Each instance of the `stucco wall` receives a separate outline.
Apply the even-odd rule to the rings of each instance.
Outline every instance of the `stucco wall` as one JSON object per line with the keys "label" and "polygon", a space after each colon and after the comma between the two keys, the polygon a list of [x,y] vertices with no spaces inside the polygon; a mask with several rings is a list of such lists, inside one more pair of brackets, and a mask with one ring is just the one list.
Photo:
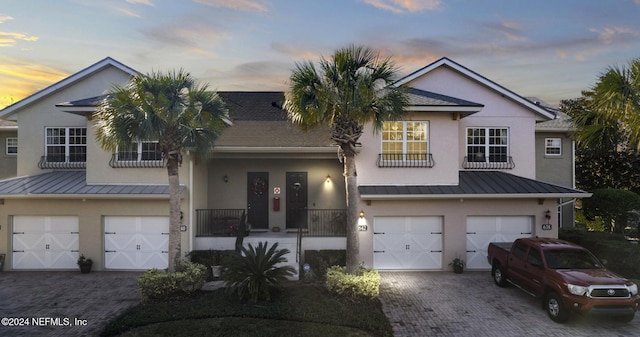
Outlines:
{"label": "stucco wall", "polygon": [[[539,180],[567,187],[573,188],[574,184],[573,173],[574,175],[573,162],[573,140],[564,133],[546,133],[538,132],[536,135],[536,179]],[[545,155],[545,138],[560,138],[562,143],[561,156],[551,156]]]}
{"label": "stucco wall", "polygon": [[17,137],[17,130],[0,130],[0,179],[4,179],[8,178],[15,177],[17,173],[17,155],[7,155],[6,148],[6,138],[13,138]]}
{"label": "stucco wall", "polygon": [[551,218],[552,230],[544,231],[540,227],[546,220],[544,216],[546,210],[550,209],[553,213],[555,209],[555,200],[545,200],[543,204],[539,204],[539,199],[450,199],[448,200],[399,200],[395,201],[381,200],[375,200],[369,205],[364,201],[360,203],[360,208],[364,211],[368,230],[359,232],[360,254],[360,261],[370,268],[373,264],[373,218],[379,216],[438,216],[443,218],[443,258],[442,265],[444,270],[448,269],[448,264],[457,256],[465,256],[467,248],[466,227],[468,216],[531,216],[533,220],[533,236],[548,237],[557,237],[557,221],[555,217]]}
{"label": "stucco wall", "polygon": [[[5,270],[11,270],[11,247],[12,243],[11,224],[11,216],[21,215],[42,216],[79,216],[79,252],[94,260],[93,270],[104,270],[104,229],[103,220],[104,216],[169,216],[169,204],[168,199],[154,200],[145,200],[75,199],[5,199],[4,204],[0,206],[0,253],[8,254],[5,263]],[[183,254],[188,253],[188,235],[183,231],[181,244]],[[186,211],[183,223],[189,223],[189,215]],[[181,206],[183,210],[188,206],[185,198]]]}

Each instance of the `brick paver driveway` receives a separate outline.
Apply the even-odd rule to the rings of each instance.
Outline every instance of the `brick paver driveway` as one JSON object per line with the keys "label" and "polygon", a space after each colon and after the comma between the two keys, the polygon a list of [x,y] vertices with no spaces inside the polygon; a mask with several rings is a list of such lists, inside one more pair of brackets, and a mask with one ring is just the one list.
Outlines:
{"label": "brick paver driveway", "polygon": [[381,272],[382,279],[380,292],[385,313],[392,323],[396,337],[411,336],[573,336],[640,336],[640,312],[631,323],[620,323],[608,318],[588,316],[573,316],[567,324],[559,324],[550,320],[542,307],[541,302],[514,287],[500,288],[494,285],[490,272],[466,272],[462,274],[455,274],[451,272]]}
{"label": "brick paver driveway", "polygon": [[[78,272],[0,272],[0,320],[0,336],[97,336],[107,323],[128,308],[139,303],[140,299],[137,283],[139,272],[92,272],[84,275]],[[29,326],[24,325],[24,318],[28,319]]]}

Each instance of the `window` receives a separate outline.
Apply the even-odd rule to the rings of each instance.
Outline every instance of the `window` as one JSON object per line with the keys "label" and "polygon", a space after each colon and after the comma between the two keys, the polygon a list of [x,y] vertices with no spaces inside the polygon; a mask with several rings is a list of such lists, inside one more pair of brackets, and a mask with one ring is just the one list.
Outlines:
{"label": "window", "polygon": [[424,121],[407,121],[403,122],[384,122],[382,130],[382,152],[381,159],[384,161],[427,161],[428,149],[428,122]]}
{"label": "window", "polygon": [[17,155],[18,153],[18,138],[12,137],[8,138],[6,138],[6,154],[9,155]]}
{"label": "window", "polygon": [[562,143],[561,138],[545,138],[545,155],[550,156],[560,156],[561,154],[561,147]]}
{"label": "window", "polygon": [[509,161],[508,144],[509,141],[508,128],[467,128],[467,162],[505,163]]}
{"label": "window", "polygon": [[45,141],[46,145],[45,154],[47,162],[86,162],[86,141],[87,137],[86,132],[86,128],[59,128],[46,128],[46,137]]}
{"label": "window", "polygon": [[122,148],[118,149],[117,154],[117,161],[159,161],[163,160],[159,142],[155,141],[139,141],[126,148]]}
{"label": "window", "polygon": [[512,254],[516,257],[522,260],[524,260],[527,250],[528,247],[523,243],[521,242],[519,242],[513,245]]}

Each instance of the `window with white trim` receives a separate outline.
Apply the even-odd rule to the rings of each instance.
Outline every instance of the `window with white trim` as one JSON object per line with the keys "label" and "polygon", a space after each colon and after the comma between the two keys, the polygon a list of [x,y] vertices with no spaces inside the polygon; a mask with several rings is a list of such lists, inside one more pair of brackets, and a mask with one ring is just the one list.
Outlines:
{"label": "window with white trim", "polygon": [[545,155],[550,156],[561,156],[561,152],[562,142],[561,138],[545,138]]}
{"label": "window with white trim", "polygon": [[86,145],[87,135],[85,127],[47,127],[45,130],[45,154],[47,162],[86,162]]}
{"label": "window with white trim", "polygon": [[397,122],[387,122],[383,123],[382,134],[382,154],[384,160],[402,160],[419,158],[423,158],[428,152],[428,121],[399,121]]}
{"label": "window with white trim", "polygon": [[133,162],[150,161],[159,161],[163,160],[159,142],[157,141],[139,141],[131,144],[128,148],[119,148],[117,152],[117,161],[129,161]]}
{"label": "window with white trim", "polygon": [[500,127],[496,128],[484,128],[472,127],[467,129],[467,162],[494,163],[505,163],[509,161],[509,129]]}
{"label": "window with white trim", "polygon": [[18,153],[18,138],[14,137],[9,137],[7,138],[6,139],[6,155],[17,155]]}

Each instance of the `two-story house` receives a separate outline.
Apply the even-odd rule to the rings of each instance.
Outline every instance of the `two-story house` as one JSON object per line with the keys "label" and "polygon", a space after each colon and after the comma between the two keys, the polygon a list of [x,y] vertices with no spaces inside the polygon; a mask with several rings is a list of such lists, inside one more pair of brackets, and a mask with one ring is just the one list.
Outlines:
{"label": "two-story house", "polygon": [[[535,124],[555,118],[553,113],[445,57],[405,77],[396,84],[408,87],[412,106],[405,120],[386,123],[379,134],[366,125],[357,162],[360,197],[360,259],[364,265],[380,269],[447,270],[449,261],[457,256],[466,259],[469,269],[488,269],[485,253],[489,241],[506,241],[523,236],[557,236],[557,211],[560,198],[570,199],[590,196],[581,191],[536,180]],[[137,270],[167,266],[168,200],[167,172],[153,140],[142,141],[131,148],[108,154],[97,145],[92,115],[98,102],[114,83],[124,84],[136,72],[120,62],[107,58],[0,111],[0,117],[18,123],[17,177],[0,181],[0,253],[7,254],[6,270],[73,269],[79,253],[94,259],[95,270]],[[223,92],[233,123],[216,142],[210,158],[193,158],[187,153],[180,171],[182,189],[182,248],[185,253],[197,249],[234,249],[233,231],[244,211],[252,228],[244,243],[277,242],[292,253],[287,257],[292,265],[300,262],[305,250],[345,249],[345,186],[336,146],[331,143],[327,128],[302,131],[290,123],[281,107],[284,97],[282,92]]]}

